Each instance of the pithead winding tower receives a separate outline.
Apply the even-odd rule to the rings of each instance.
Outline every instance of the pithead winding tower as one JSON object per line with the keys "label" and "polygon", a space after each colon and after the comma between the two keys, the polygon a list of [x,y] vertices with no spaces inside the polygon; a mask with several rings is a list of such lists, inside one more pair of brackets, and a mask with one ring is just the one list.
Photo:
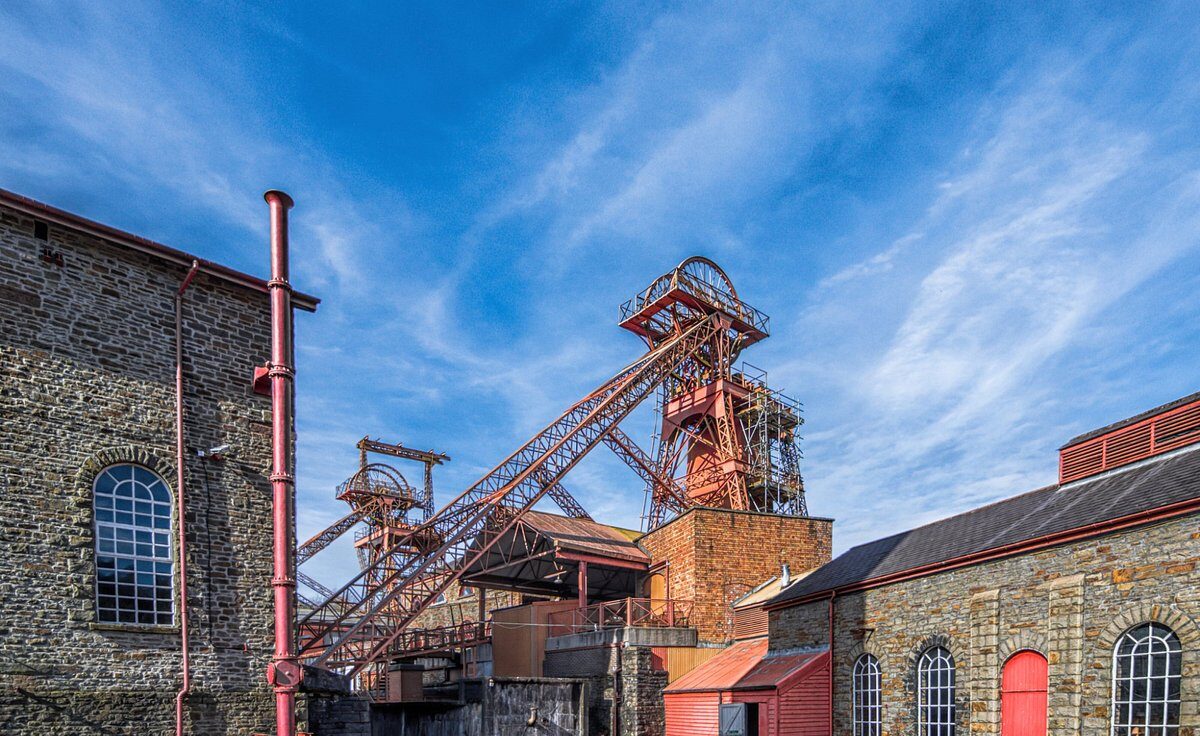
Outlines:
{"label": "pithead winding tower", "polygon": [[[604,443],[634,470],[647,485],[645,525],[650,530],[689,508],[698,506],[807,516],[795,442],[801,421],[798,404],[767,388],[763,372],[735,365],[743,349],[769,335],[768,316],[741,300],[725,273],[709,259],[693,256],[656,280],[622,307],[620,325],[644,338],[649,350],[567,410],[468,489],[424,520],[396,520],[383,524],[360,573],[300,618],[300,657],[312,665],[359,675],[359,683],[372,691],[385,686],[387,663],[409,656],[417,648],[408,626],[470,568],[490,552],[535,504],[548,495],[572,516],[587,516],[559,483],[565,474],[597,445]],[[639,404],[657,392],[660,428],[648,453],[618,426]],[[380,504],[375,491],[356,514]]]}

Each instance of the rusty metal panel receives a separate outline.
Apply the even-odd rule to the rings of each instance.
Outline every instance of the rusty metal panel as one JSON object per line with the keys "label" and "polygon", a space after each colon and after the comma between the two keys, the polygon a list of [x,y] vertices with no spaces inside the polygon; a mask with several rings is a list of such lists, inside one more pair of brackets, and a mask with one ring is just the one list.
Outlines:
{"label": "rusty metal panel", "polygon": [[740,680],[756,666],[766,653],[768,642],[763,639],[736,643],[722,651],[717,655],[667,687],[663,692],[716,691],[732,689]]}

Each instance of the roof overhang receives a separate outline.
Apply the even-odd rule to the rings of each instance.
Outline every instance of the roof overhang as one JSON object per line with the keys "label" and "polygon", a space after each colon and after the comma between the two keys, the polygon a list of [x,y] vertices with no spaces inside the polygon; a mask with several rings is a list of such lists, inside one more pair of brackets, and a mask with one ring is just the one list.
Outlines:
{"label": "roof overhang", "polygon": [[817,591],[792,599],[767,603],[764,607],[768,612],[826,600],[839,595],[870,589],[1040,550],[1174,518],[1200,511],[1200,496],[1180,502],[1100,522],[973,553],[930,564]]}
{"label": "roof overhang", "polygon": [[[267,294],[267,281],[223,265],[83,217],[4,189],[0,189],[0,205],[16,210],[32,217],[54,223],[60,226],[88,234],[112,243],[188,269],[194,263],[199,263],[201,272],[228,283]],[[291,298],[294,306],[305,311],[315,312],[320,299],[302,292],[294,291]]]}

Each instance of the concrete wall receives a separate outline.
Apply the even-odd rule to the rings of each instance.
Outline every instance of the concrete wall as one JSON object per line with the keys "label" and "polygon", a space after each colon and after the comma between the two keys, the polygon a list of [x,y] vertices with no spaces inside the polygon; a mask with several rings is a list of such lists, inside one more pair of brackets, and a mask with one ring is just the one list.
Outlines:
{"label": "concrete wall", "polygon": [[651,556],[654,562],[668,561],[669,597],[694,601],[690,624],[696,628],[701,642],[725,643],[732,638],[731,603],[769,578],[779,575],[783,564],[788,564],[794,574],[820,566],[831,559],[832,541],[832,520],[723,510],[696,508],[639,538],[639,543]]}
{"label": "concrete wall", "polygon": [[[370,736],[542,736],[549,733],[555,736],[585,736],[587,719],[586,686],[583,682],[570,680],[507,678],[488,678],[480,682],[471,684],[469,702],[456,706],[436,705],[376,706],[372,708]],[[336,730],[315,730],[316,736],[333,736]]]}
{"label": "concrete wall", "polygon": [[[1117,637],[1135,624],[1155,619],[1172,627],[1183,642],[1183,734],[1200,734],[1200,571],[1200,516],[1192,516],[1070,545],[837,597],[835,607],[835,733],[848,733],[851,727],[851,669],[858,656],[867,651],[879,658],[883,675],[884,730],[890,734],[912,733],[915,719],[915,659],[929,646],[942,643],[954,654],[957,672],[957,718],[962,729],[981,735],[1000,734],[999,673],[1008,656],[1024,648],[1042,652],[1049,661],[1049,731],[1055,735],[1108,733],[1112,650]],[[771,648],[824,646],[827,642],[827,601],[820,601],[771,613]]]}
{"label": "concrete wall", "polygon": [[[174,722],[174,696],[181,683],[178,627],[99,626],[95,619],[91,486],[95,475],[110,463],[135,462],[155,470],[175,493],[174,426],[174,297],[185,270],[94,238],[51,226],[49,244],[34,238],[34,219],[0,207],[0,499],[0,732],[7,734],[154,734],[170,732]],[[263,675],[271,653],[271,515],[269,482],[269,400],[250,394],[250,370],[269,356],[266,294],[230,286],[201,274],[187,294],[184,313],[187,434],[187,519],[194,693],[186,707],[194,734],[243,734],[272,728],[272,700]],[[234,450],[229,461],[202,466],[193,451],[228,443]],[[41,260],[44,245],[63,254],[62,266]]]}

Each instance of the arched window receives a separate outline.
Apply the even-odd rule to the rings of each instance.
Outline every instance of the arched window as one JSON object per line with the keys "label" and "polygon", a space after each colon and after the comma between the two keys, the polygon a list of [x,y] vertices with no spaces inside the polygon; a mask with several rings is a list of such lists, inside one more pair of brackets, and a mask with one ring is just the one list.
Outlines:
{"label": "arched window", "polygon": [[130,463],[109,466],[96,477],[93,487],[95,542],[97,620],[102,623],[169,625],[174,624],[174,573],[170,536],[172,516],[170,491],[163,480],[148,469]]}
{"label": "arched window", "polygon": [[881,672],[877,658],[869,654],[862,654],[854,664],[852,681],[853,691],[853,736],[879,736],[881,732],[882,713],[881,702]]}
{"label": "arched window", "polygon": [[1128,630],[1118,641],[1114,650],[1113,712],[1112,736],[1176,736],[1179,730],[1181,694],[1181,646],[1177,635],[1169,628],[1159,623],[1145,623]]}
{"label": "arched window", "polygon": [[954,736],[956,715],[955,706],[955,665],[953,657],[945,647],[936,646],[925,651],[919,659],[917,671],[918,721],[918,736]]}

